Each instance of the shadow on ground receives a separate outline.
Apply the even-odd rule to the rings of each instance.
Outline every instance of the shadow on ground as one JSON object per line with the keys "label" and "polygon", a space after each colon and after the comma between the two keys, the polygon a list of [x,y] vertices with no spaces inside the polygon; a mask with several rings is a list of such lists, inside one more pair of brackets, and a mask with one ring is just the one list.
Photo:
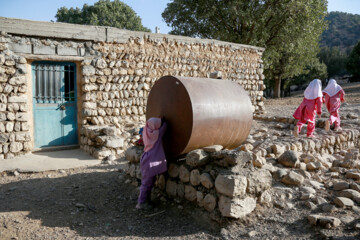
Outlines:
{"label": "shadow on ground", "polygon": [[[41,225],[54,228],[69,228],[77,232],[77,236],[88,237],[178,237],[184,238],[188,235],[199,233],[214,235],[208,228],[197,223],[188,211],[178,209],[178,205],[162,204],[153,209],[146,212],[140,212],[134,209],[138,193],[137,187],[124,183],[126,178],[123,172],[116,171],[84,173],[55,178],[43,178],[31,179],[4,184],[0,188],[0,214],[11,213],[21,211],[29,212],[27,218],[41,220]],[[106,170],[107,166],[98,166],[98,167]],[[3,226],[0,226],[0,233]]]}

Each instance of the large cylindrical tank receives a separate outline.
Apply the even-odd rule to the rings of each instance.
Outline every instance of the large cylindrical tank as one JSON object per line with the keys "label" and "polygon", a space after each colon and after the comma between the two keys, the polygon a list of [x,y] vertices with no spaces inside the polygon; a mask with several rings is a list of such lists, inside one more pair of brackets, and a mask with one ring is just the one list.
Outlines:
{"label": "large cylindrical tank", "polygon": [[146,119],[163,116],[168,124],[168,128],[163,139],[163,143],[166,154],[169,158],[172,158],[199,148],[212,145],[221,145],[229,149],[238,147],[248,136],[251,129],[253,117],[251,101],[246,91],[237,83],[227,80],[204,78],[176,77],[170,76],[165,76],[156,81],[149,94],[147,104]]}

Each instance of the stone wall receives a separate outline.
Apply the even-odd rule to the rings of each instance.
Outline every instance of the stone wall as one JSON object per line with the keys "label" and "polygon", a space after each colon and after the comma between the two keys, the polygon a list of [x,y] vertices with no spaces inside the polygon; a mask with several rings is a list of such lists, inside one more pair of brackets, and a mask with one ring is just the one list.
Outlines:
{"label": "stone wall", "polygon": [[0,159],[8,158],[12,158],[19,153],[29,151],[31,148],[29,126],[28,122],[29,116],[29,105],[27,101],[26,93],[29,91],[25,75],[27,71],[25,58],[17,55],[10,51],[6,39],[3,33],[0,37]]}
{"label": "stone wall", "polygon": [[[0,106],[1,158],[10,158],[33,149],[32,106],[31,72],[25,72],[32,60],[75,62],[82,66],[78,79],[78,95],[79,143],[83,149],[99,158],[118,155],[130,144],[138,138],[134,133],[138,128],[131,123],[144,123],[147,97],[155,81],[164,75],[173,75],[193,77],[209,77],[212,72],[221,73],[222,77],[239,83],[249,94],[253,105],[254,113],[261,113],[264,109],[263,99],[264,81],[262,55],[264,49],[251,46],[204,39],[195,39],[186,37],[129,31],[108,27],[87,26],[59,23],[38,22],[0,17],[0,29],[1,33],[0,44]],[[116,131],[103,129],[115,127]],[[122,138],[114,144],[114,138]]]}
{"label": "stone wall", "polygon": [[[267,191],[272,185],[272,175],[268,169],[253,168],[253,157],[251,153],[237,150],[222,150],[222,146],[216,145],[192,151],[186,155],[186,159],[181,159],[175,162],[169,164],[167,173],[158,176],[156,183],[156,187],[152,193],[154,199],[161,199],[162,197],[190,201],[206,211],[210,213],[210,217],[214,220],[219,221],[224,217],[237,218],[241,218],[252,212],[255,208],[257,203],[265,203],[268,197]],[[132,177],[141,180],[141,174],[139,164],[142,149],[135,146],[126,150],[126,157],[129,162],[127,173]]]}

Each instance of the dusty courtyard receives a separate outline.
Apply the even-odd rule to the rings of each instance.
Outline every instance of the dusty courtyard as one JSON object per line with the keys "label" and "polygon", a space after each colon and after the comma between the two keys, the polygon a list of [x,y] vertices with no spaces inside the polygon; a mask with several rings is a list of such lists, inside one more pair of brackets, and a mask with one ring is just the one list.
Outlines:
{"label": "dusty courtyard", "polygon": [[[275,182],[273,186],[274,196],[272,207],[258,206],[255,211],[243,219],[220,225],[212,222],[204,211],[198,209],[192,204],[181,201],[175,203],[170,201],[161,201],[154,210],[140,211],[135,210],[138,189],[128,177],[124,171],[125,159],[119,160],[93,167],[36,173],[0,172],[0,239],[143,239],[147,238],[160,239],[228,239],[250,238],[255,239],[360,239],[360,211],[358,207],[333,209],[330,215],[339,218],[343,224],[336,228],[326,229],[310,225],[307,216],[316,213],[322,213],[321,209],[312,207],[309,202],[300,200],[301,196],[298,187],[291,187]],[[289,98],[265,100],[267,116],[277,116],[280,111],[282,117],[289,117],[300,103],[302,98],[301,92]],[[342,106],[341,115],[346,116],[351,113],[360,114],[360,83],[344,84],[347,103]],[[318,200],[329,198],[333,193],[326,188],[318,188],[317,193]],[[311,176],[319,181],[332,177],[330,172],[320,172],[321,176]],[[266,127],[267,123],[260,121],[254,121],[252,133],[258,128]],[[350,124],[360,124],[355,121]],[[338,179],[342,179],[341,174]]]}

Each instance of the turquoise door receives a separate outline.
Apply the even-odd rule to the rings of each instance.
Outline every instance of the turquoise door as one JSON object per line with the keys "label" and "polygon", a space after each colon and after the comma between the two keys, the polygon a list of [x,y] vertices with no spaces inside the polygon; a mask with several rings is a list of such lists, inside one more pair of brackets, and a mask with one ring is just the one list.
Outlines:
{"label": "turquoise door", "polygon": [[34,62],[32,65],[33,81],[33,103],[34,123],[35,147],[38,148],[58,146],[69,145],[74,145],[78,143],[77,130],[77,118],[76,95],[76,65],[72,63],[38,62]]}

